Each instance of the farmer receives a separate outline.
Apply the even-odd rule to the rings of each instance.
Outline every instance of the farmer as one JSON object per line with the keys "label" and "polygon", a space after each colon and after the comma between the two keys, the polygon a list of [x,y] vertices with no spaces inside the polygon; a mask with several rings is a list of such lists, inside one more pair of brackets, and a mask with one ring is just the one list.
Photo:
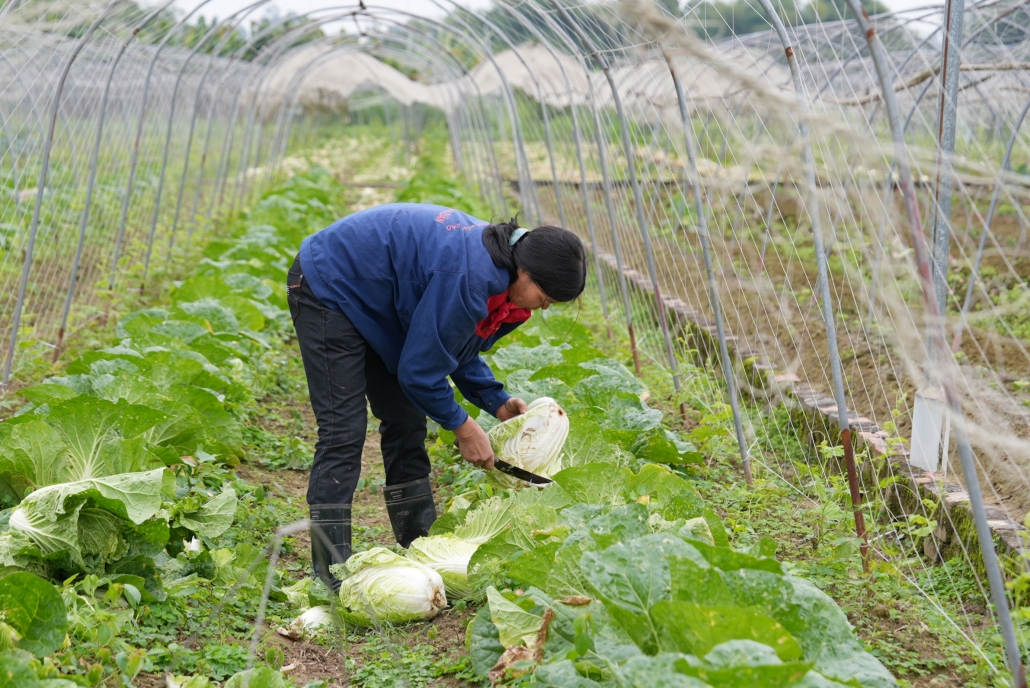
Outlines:
{"label": "farmer", "polygon": [[384,496],[396,541],[404,547],[427,533],[436,516],[430,480],[431,465],[425,446],[427,416],[456,435],[462,457],[476,466],[491,469],[494,456],[486,433],[455,400],[448,375],[467,400],[503,421],[525,412],[526,403],[508,395],[479,355],[531,316],[531,311],[575,299],[585,289],[585,250],[575,233],[559,227],[519,228],[516,220],[493,225],[451,208],[420,204],[388,204],[353,213],[305,239],[287,279],[289,305],[303,359],[318,435],[307,495],[312,525],[311,544],[314,573],[336,589],[339,585],[328,570],[330,564],[344,562],[351,554],[351,503],[359,476],[367,423],[366,396],[380,427],[385,476]]}

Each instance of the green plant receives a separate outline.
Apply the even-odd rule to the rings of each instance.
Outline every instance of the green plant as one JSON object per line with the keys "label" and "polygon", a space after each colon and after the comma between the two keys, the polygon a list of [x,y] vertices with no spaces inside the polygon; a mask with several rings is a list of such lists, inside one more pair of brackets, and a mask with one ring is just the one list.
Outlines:
{"label": "green plant", "polygon": [[453,208],[488,221],[493,214],[483,205],[479,195],[476,191],[463,188],[449,173],[444,161],[447,150],[447,131],[438,127],[425,132],[423,138],[423,150],[416,163],[416,172],[398,192],[396,198],[397,202],[429,203]]}
{"label": "green plant", "polygon": [[397,624],[434,618],[447,604],[443,581],[439,573],[430,567],[409,558],[402,557],[382,547],[377,547],[354,555],[344,563],[331,567],[335,575],[342,580],[339,592],[340,607],[339,612],[347,622],[359,626],[375,626],[387,623]]}
{"label": "green plant", "polygon": [[[732,420],[715,371],[684,363],[684,387],[677,398],[664,370],[643,382],[627,370],[625,341],[596,336],[604,325],[586,327],[567,312],[528,323],[490,355],[498,376],[527,401],[551,396],[569,413],[570,430],[554,485],[544,490],[501,488],[457,457],[447,432],[436,429],[429,445],[447,507],[428,538],[459,539],[476,547],[436,562],[461,574],[464,590],[449,583],[454,616],[483,602],[470,627],[470,654],[452,654],[433,647],[446,624],[383,629],[349,638],[347,667],[356,686],[425,685],[444,675],[474,685],[497,664],[510,683],[653,685],[662,679],[679,685],[693,677],[713,685],[770,683],[774,674],[851,676],[868,685],[892,684],[876,656],[893,672],[912,677],[945,670],[967,685],[982,685],[988,672],[933,606],[907,586],[907,577],[945,591],[958,606],[977,595],[977,580],[962,561],[930,569],[881,564],[869,577],[855,576],[846,484],[809,462],[802,432],[783,408],[770,409],[751,440],[756,463],[802,474],[812,507],[772,470],[745,490],[736,471]],[[139,673],[168,672],[181,688],[204,688],[213,679],[240,686],[266,573],[272,574],[267,622],[278,625],[315,600],[289,584],[304,562],[288,559],[269,572],[263,546],[278,525],[304,517],[303,504],[280,498],[277,485],[248,485],[234,476],[233,467],[243,456],[273,469],[303,469],[310,457],[302,419],[282,409],[304,388],[296,355],[281,345],[289,329],[282,282],[300,238],[336,218],[340,189],[327,173],[314,168],[267,194],[205,249],[205,260],[160,305],[125,316],[117,326],[118,345],[87,350],[58,378],[26,391],[30,405],[0,427],[0,495],[12,508],[53,485],[98,481],[89,490],[70,489],[63,502],[89,518],[119,518],[117,543],[98,553],[84,551],[77,531],[82,562],[46,563],[41,575],[74,574],[61,588],[71,642],[34,660],[4,653],[0,661],[29,677],[73,679],[81,685],[128,685]],[[914,650],[905,635],[862,624],[864,609],[898,599],[942,638],[942,657]],[[425,148],[410,198],[459,205],[474,197],[449,180],[444,140]],[[105,502],[101,483],[113,476],[152,472],[161,473],[157,512],[137,525],[121,498]],[[264,643],[258,656],[267,663],[246,676],[252,685],[283,686],[277,649]],[[62,404],[107,412],[92,436],[62,421]],[[383,533],[383,526],[355,525],[356,542],[370,548]],[[831,599],[822,589],[858,620],[858,640]],[[932,513],[906,524],[915,534],[932,525]],[[150,426],[130,424],[154,411],[169,417]],[[690,412],[684,425],[669,412],[682,401]],[[358,487],[375,493],[383,479],[367,476]],[[997,663],[996,643],[986,639],[983,653]],[[277,425],[262,418],[273,407],[285,419]],[[49,455],[64,473],[46,473]],[[836,459],[838,448],[825,446],[823,459]],[[809,629],[817,623],[827,630],[825,640]],[[841,655],[824,652],[827,639]]]}

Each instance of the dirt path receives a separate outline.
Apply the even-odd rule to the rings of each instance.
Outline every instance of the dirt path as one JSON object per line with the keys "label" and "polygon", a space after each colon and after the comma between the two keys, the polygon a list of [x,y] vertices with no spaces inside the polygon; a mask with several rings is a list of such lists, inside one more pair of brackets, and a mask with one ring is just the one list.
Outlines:
{"label": "dirt path", "polygon": [[[325,680],[328,687],[361,685],[378,686],[460,686],[468,684],[449,675],[431,676],[461,665],[466,656],[465,629],[475,609],[449,609],[431,622],[411,624],[381,632],[350,629],[351,633],[328,634],[313,641],[294,641],[270,632],[266,638],[266,646],[281,648],[285,657],[284,666],[294,665],[287,675],[301,686],[312,680]],[[382,497],[383,471],[379,432],[371,422],[362,455],[362,487],[355,494],[352,512],[353,544],[357,552],[376,546],[396,547]],[[237,474],[246,482],[266,485],[272,492],[297,505],[304,505],[309,472],[293,470],[270,471],[253,462],[238,467]],[[290,422],[283,417],[295,419],[297,410],[303,419],[303,437],[310,445],[314,444],[317,431],[310,408],[278,404],[269,398],[263,406],[269,413],[261,419],[261,425],[271,432],[283,433]],[[281,569],[300,568],[306,575],[310,568],[310,537],[306,531],[291,539],[292,551],[281,556]]]}

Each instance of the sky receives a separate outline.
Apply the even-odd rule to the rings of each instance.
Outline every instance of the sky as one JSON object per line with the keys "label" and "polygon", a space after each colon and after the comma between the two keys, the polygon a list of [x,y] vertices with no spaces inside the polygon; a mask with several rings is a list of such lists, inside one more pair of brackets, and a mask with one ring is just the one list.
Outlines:
{"label": "sky", "polygon": [[[257,20],[265,16],[283,16],[290,12],[300,14],[322,8],[337,8],[341,13],[350,7],[357,7],[357,0],[268,0],[267,8],[259,8],[252,13]],[[454,7],[446,0],[373,0],[367,0],[366,4],[371,8],[391,8],[429,17],[441,17],[447,12],[439,6]],[[209,0],[199,12],[208,18],[215,17],[224,18],[254,3],[255,0]],[[201,0],[175,0],[174,6],[185,11],[196,7]],[[462,0],[461,5],[477,9],[490,6],[490,0]],[[156,4],[158,0],[149,0],[148,5]]]}

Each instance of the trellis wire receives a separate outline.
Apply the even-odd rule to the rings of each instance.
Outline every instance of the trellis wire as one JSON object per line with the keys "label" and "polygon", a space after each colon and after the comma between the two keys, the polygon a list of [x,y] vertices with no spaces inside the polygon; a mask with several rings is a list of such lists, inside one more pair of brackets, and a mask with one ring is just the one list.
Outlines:
{"label": "trellis wire", "polygon": [[[178,44],[206,2],[198,2],[157,36],[134,30],[157,14],[79,16],[83,30],[72,40],[45,24],[17,24],[18,10],[7,8],[0,36],[0,66],[9,76],[0,97],[0,171],[11,190],[0,202],[3,243],[0,331],[7,339],[3,384],[13,381],[45,351],[56,359],[68,334],[106,316],[119,291],[155,280],[154,245],[165,246],[166,262],[188,249],[195,228],[244,206],[265,186],[315,123],[303,113],[310,77],[356,55],[385,56],[419,70],[425,82],[402,87],[377,72],[362,87],[384,94],[384,124],[411,155],[413,102],[444,110],[457,169],[499,214],[521,210],[528,221],[566,224],[589,241],[594,276],[608,327],[626,331],[637,373],[648,360],[665,368],[676,393],[711,328],[744,477],[749,486],[756,433],[766,421],[743,402],[774,403],[788,394],[759,369],[806,384],[838,421],[856,528],[868,557],[897,560],[917,544],[897,532],[865,542],[863,501],[888,522],[904,521],[897,487],[858,475],[850,431],[890,422],[909,432],[911,391],[929,381],[943,385],[979,544],[960,539],[952,549],[972,566],[982,598],[992,601],[1014,682],[1021,680],[1021,655],[987,516],[992,508],[1019,522],[1030,505],[1030,426],[1020,381],[1030,382],[1027,245],[1030,136],[1021,129],[1030,106],[1025,2],[1011,0],[922,9],[868,18],[856,0],[839,20],[787,25],[772,0],[758,1],[771,30],[714,39],[690,16],[668,17],[643,0],[615,6],[529,0],[487,12],[440,1],[446,20],[379,6],[329,2],[280,34],[281,18],[226,53],[231,37],[271,0],[258,0],[213,26],[186,50]],[[309,29],[336,26],[346,18],[348,31],[293,45]],[[754,464],[788,482],[801,480],[757,455]],[[909,513],[929,519],[935,515],[919,503]],[[934,563],[926,560],[904,575],[911,579]],[[622,308],[611,309],[607,297],[617,291]],[[934,228],[930,250],[922,227]]]}

